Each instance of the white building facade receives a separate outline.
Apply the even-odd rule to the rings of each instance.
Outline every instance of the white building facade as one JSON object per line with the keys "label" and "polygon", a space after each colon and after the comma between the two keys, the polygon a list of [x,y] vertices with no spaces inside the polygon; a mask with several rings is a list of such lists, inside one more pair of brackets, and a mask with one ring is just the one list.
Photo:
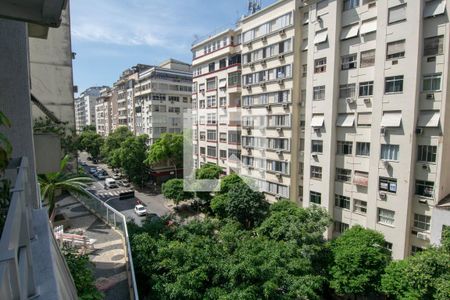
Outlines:
{"label": "white building facade", "polygon": [[90,125],[95,126],[96,124],[95,105],[96,106],[97,99],[100,95],[100,91],[105,87],[92,87],[81,93],[79,97],[75,99],[75,117],[76,127],[77,133],[80,133],[85,127]]}

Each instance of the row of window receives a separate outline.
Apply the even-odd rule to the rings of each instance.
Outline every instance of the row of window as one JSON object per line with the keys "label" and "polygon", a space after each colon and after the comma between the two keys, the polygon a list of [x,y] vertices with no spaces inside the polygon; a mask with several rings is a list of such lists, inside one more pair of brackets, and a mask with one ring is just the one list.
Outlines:
{"label": "row of window", "polygon": [[267,70],[261,71],[254,73],[243,75],[243,81],[245,85],[249,85],[261,83],[280,79],[289,78],[292,76],[292,65],[287,65],[275,68],[274,68]]}
{"label": "row of window", "polygon": [[274,57],[281,54],[287,53],[292,51],[292,46],[293,42],[292,38],[281,42],[274,44],[269,45],[265,47],[259,49],[242,55],[242,60],[243,64],[247,64],[259,61],[265,59]]}
{"label": "row of window", "polygon": [[248,156],[243,156],[242,158],[242,162],[243,166],[250,167],[252,167],[264,170],[271,172],[275,172],[280,173],[285,175],[289,175],[289,163],[284,161],[272,160],[268,159],[264,159]]}
{"label": "row of window", "polygon": [[292,12],[284,15],[270,21],[257,27],[247,31],[242,34],[242,39],[243,43],[247,43],[259,37],[264,36],[273,32],[276,32],[292,24]]}
{"label": "row of window", "polygon": [[243,96],[242,98],[244,107],[248,106],[261,105],[273,104],[282,103],[286,103],[290,102],[290,91],[288,90],[284,90],[286,91],[281,91],[269,93],[264,93],[255,95]]}
{"label": "row of window", "polygon": [[270,138],[262,137],[246,136],[242,136],[242,146],[245,147],[263,149],[276,150],[289,151],[290,147],[289,139],[285,138]]}

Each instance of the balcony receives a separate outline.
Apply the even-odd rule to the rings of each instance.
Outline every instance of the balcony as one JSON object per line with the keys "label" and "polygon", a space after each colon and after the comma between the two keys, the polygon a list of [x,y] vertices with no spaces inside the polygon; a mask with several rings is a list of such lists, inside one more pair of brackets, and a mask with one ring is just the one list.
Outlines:
{"label": "balcony", "polygon": [[68,267],[54,239],[48,218],[47,210],[42,208],[34,209],[29,205],[38,201],[30,201],[31,189],[35,188],[28,182],[27,173],[29,167],[27,158],[14,159],[6,171],[6,178],[11,179],[12,185],[10,203],[0,242],[0,299],[25,299],[29,298],[38,299],[77,299],[77,293]]}

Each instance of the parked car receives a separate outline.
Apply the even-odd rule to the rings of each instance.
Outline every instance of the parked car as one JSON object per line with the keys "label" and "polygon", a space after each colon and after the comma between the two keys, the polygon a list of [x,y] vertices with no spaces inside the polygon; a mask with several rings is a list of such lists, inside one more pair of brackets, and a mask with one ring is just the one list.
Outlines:
{"label": "parked car", "polygon": [[117,173],[114,173],[112,176],[113,179],[117,180],[121,179],[121,175]]}
{"label": "parked car", "polygon": [[98,170],[94,167],[90,167],[89,169],[89,173],[91,174],[95,174],[97,171]]}
{"label": "parked car", "polygon": [[101,167],[97,167],[97,169],[96,167],[97,171],[106,171]]}
{"label": "parked car", "polygon": [[88,162],[89,161],[92,161],[92,157],[88,156],[90,157],[87,157]]}
{"label": "parked car", "polygon": [[107,173],[105,174],[106,173],[102,173],[100,174],[96,177],[100,180],[103,180],[107,178],[108,178],[109,175]]}
{"label": "parked car", "polygon": [[112,188],[118,188],[118,186],[115,180],[111,178],[106,178],[105,181],[105,189]]}
{"label": "parked car", "polygon": [[119,181],[119,184],[124,187],[130,187],[130,182],[126,179],[122,179],[124,180]]}
{"label": "parked car", "polygon": [[139,216],[143,216],[147,214],[147,210],[143,205],[139,204],[137,205],[136,205],[134,209],[135,213]]}

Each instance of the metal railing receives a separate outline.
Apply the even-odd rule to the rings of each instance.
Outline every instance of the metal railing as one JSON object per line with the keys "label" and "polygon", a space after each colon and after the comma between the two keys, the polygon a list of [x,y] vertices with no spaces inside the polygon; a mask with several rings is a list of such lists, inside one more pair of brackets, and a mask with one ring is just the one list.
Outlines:
{"label": "metal railing", "polygon": [[76,194],[72,194],[76,199],[82,203],[89,209],[99,217],[106,223],[122,233],[125,241],[125,250],[127,258],[127,271],[129,272],[131,279],[130,277],[129,287],[131,291],[130,294],[131,299],[135,300],[139,300],[133,262],[132,255],[127,226],[126,218],[123,214],[116,210],[106,203],[101,200],[92,193],[88,192],[91,196],[87,196]]}

